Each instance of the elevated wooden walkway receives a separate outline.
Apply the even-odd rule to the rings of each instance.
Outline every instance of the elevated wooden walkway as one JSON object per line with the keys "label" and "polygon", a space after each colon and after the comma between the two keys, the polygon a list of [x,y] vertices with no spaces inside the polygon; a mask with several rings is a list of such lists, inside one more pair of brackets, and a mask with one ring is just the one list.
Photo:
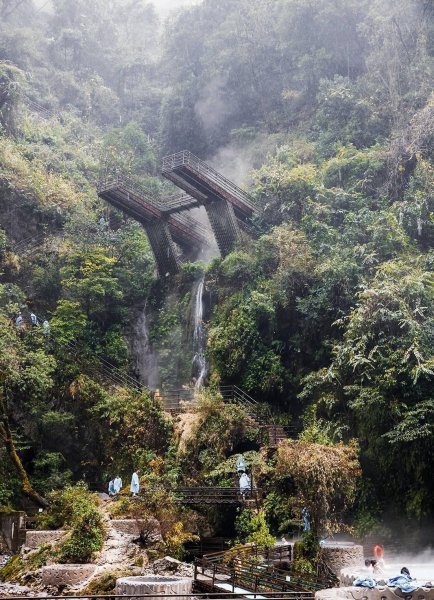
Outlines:
{"label": "elevated wooden walkway", "polygon": [[241,241],[241,229],[238,222],[248,223],[251,218],[260,212],[258,208],[244,191],[207,164],[185,149],[184,151],[165,157],[162,166],[162,175],[171,181],[199,203],[205,207],[221,254],[225,256],[233,250],[237,243]]}
{"label": "elevated wooden walkway", "polygon": [[[162,174],[180,188],[183,192],[165,198],[155,197],[144,192],[137,183],[126,177],[117,177],[99,182],[97,186],[98,195],[116,208],[124,212],[142,224],[147,232],[160,275],[173,274],[179,270],[180,262],[173,242],[179,245],[189,259],[194,259],[194,253],[210,245],[214,237],[222,256],[229,254],[243,239],[242,231],[249,231],[252,218],[261,212],[244,191],[189,151],[182,152],[163,158]],[[212,232],[186,214],[190,209],[204,206],[211,226]]]}
{"label": "elevated wooden walkway", "polygon": [[140,491],[140,495],[145,497],[157,491],[162,491],[171,492],[178,503],[185,505],[232,505],[255,504],[259,502],[261,497],[261,491],[255,487],[245,495],[241,494],[239,488],[233,487],[177,487],[175,488],[144,488]]}
{"label": "elevated wooden walkway", "polygon": [[162,170],[163,176],[170,180],[194,198],[201,204],[205,204],[213,199],[226,200],[232,205],[236,216],[241,220],[247,219],[260,212],[259,208],[252,202],[248,194],[231,181],[218,172],[209,165],[187,150],[167,156],[163,159]]}
{"label": "elevated wooden walkway", "polygon": [[212,239],[212,232],[190,216],[176,213],[187,210],[197,205],[197,201],[185,194],[170,198],[165,202],[144,192],[136,183],[127,178],[116,178],[99,182],[97,187],[99,196],[113,206],[139,222],[145,229],[161,276],[178,272],[180,265],[180,260],[174,242],[183,250],[185,256],[190,259],[194,259],[203,248],[209,247]]}

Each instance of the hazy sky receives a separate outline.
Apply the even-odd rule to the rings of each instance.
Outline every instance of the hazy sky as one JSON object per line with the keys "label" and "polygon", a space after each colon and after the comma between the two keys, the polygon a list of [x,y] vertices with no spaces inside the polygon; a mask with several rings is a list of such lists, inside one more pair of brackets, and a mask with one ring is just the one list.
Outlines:
{"label": "hazy sky", "polygon": [[157,9],[162,15],[166,15],[171,10],[184,6],[195,4],[199,4],[202,0],[152,0]]}
{"label": "hazy sky", "polygon": [[[195,4],[199,4],[202,0],[150,0],[153,2],[161,16],[165,17],[172,10],[181,7]],[[45,10],[51,10],[51,0],[34,0],[35,5],[39,8]]]}

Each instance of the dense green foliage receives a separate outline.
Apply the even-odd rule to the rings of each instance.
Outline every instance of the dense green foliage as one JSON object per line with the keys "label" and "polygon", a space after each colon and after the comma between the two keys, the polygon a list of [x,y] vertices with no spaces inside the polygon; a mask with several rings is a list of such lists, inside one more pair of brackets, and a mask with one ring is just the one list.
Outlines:
{"label": "dense green foliage", "polygon": [[104,537],[104,527],[102,514],[98,507],[97,499],[82,485],[68,486],[51,494],[49,510],[41,517],[40,524],[41,529],[57,529],[63,527],[70,530],[65,540],[61,544],[57,551],[57,561],[64,563],[85,563],[90,561],[95,552],[101,549]]}
{"label": "dense green foliage", "polygon": [[[0,438],[0,504],[12,504],[28,486],[10,448],[14,446],[34,486],[43,494],[81,479],[100,489],[118,471],[126,478],[137,468],[151,481],[229,484],[234,454],[249,451],[266,494],[265,515],[273,531],[284,531],[300,519],[300,507],[308,502],[314,515],[314,483],[304,489],[296,461],[283,465],[255,454],[259,449],[257,427],[242,408],[224,405],[217,393],[205,397],[194,416],[193,435],[174,435],[174,427],[148,392],[136,393],[124,383],[126,375],[138,376],[137,323],[146,306],[150,341],[158,355],[162,387],[181,387],[190,379],[192,353],[190,344],[192,289],[204,266],[187,265],[176,279],[159,282],[144,229],[98,199],[95,180],[125,174],[153,195],[174,190],[157,176],[162,154],[188,148],[246,186],[262,212],[252,225],[257,234],[225,258],[215,258],[206,268],[208,349],[212,384],[237,384],[272,410],[279,423],[296,426],[302,444],[314,444],[325,482],[330,453],[359,447],[362,474],[355,488],[350,485],[319,507],[316,526],[323,526],[354,498],[353,520],[365,531],[385,516],[425,526],[433,516],[432,474],[434,467],[433,139],[434,9],[428,0],[236,0],[205,0],[171,14],[164,24],[152,4],[143,0],[54,1],[50,13],[27,2],[0,2]],[[29,326],[29,311],[50,320],[50,335]],[[65,555],[84,556],[93,544],[71,544]],[[177,522],[172,523],[175,547],[184,534]],[[17,329],[15,319],[20,309],[26,323]],[[348,464],[337,470],[345,482]]]}

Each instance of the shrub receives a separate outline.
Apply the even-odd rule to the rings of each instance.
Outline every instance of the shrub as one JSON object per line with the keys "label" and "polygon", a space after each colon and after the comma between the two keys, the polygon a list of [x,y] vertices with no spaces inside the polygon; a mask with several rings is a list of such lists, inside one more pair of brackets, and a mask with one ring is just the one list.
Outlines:
{"label": "shrub", "polygon": [[116,579],[123,577],[130,576],[134,573],[129,569],[118,569],[120,570],[106,572],[96,577],[87,585],[85,589],[80,592],[83,595],[105,595],[115,593]]}
{"label": "shrub", "polygon": [[250,543],[262,548],[266,548],[273,547],[276,542],[275,538],[271,535],[265,516],[265,510],[260,510],[255,512],[245,508],[238,516],[236,520],[236,527],[239,537],[239,541],[242,543]]}
{"label": "shrub", "polygon": [[73,486],[69,486],[61,491],[56,491],[51,494],[51,504],[49,509],[42,517],[39,524],[41,528],[59,528],[63,526],[71,528],[71,533],[65,541],[59,546],[58,562],[71,563],[82,563],[90,561],[94,553],[101,549],[104,537],[104,527],[101,513],[97,505],[96,497],[89,492],[83,483]]}

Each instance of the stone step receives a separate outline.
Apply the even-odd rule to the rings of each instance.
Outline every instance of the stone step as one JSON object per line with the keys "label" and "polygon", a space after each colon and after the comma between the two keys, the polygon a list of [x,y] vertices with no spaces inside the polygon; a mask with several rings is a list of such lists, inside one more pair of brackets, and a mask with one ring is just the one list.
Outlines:
{"label": "stone step", "polygon": [[59,542],[65,536],[67,532],[63,530],[26,530],[25,534],[25,538],[24,545],[26,548],[35,549],[40,547],[46,544],[53,544]]}

